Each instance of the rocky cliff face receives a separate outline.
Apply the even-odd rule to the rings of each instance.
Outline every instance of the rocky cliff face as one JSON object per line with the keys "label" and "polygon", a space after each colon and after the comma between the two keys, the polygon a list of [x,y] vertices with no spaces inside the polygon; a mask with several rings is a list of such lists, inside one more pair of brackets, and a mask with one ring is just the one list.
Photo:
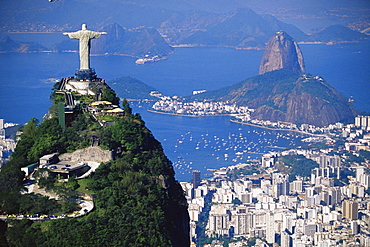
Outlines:
{"label": "rocky cliff face", "polygon": [[299,74],[305,72],[304,62],[302,54],[300,49],[295,41],[286,33],[282,31],[278,31],[275,35],[271,37],[266,46],[266,48],[260,64],[259,74],[263,74],[272,71],[282,69],[287,69]]}
{"label": "rocky cliff face", "polygon": [[113,158],[112,151],[102,149],[101,147],[97,146],[92,146],[87,148],[76,150],[75,152],[71,153],[65,153],[61,155],[60,155],[59,159],[65,161],[92,161],[101,163],[102,162],[108,162],[112,160],[113,160]]}

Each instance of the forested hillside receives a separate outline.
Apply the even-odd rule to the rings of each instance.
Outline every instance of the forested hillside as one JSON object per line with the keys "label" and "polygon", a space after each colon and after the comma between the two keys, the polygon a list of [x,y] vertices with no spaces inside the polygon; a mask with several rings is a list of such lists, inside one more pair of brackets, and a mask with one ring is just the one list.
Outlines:
{"label": "forested hillside", "polygon": [[[94,196],[95,209],[87,215],[79,218],[66,218],[36,222],[25,218],[21,220],[9,220],[2,222],[0,242],[4,245],[13,246],[189,246],[189,221],[186,201],[181,187],[174,177],[174,171],[171,163],[165,155],[161,145],[152,135],[139,115],[133,115],[128,104],[124,99],[122,104],[125,112],[124,117],[115,119],[115,123],[107,127],[102,127],[91,119],[87,113],[80,113],[75,119],[70,127],[64,129],[59,126],[57,116],[53,115],[50,119],[40,122],[34,119],[23,127],[23,133],[10,162],[3,167],[0,172],[0,211],[9,214],[51,214],[63,211],[64,207],[73,196],[74,185],[72,180],[64,186],[71,194],[65,194],[62,200],[57,201],[33,194],[22,194],[24,173],[20,171],[20,167],[36,162],[43,155],[55,152],[70,152],[91,145],[90,141],[92,136],[98,139],[101,147],[114,151],[116,159],[102,165],[85,180],[88,192]],[[48,181],[54,186],[58,186],[57,180]]]}

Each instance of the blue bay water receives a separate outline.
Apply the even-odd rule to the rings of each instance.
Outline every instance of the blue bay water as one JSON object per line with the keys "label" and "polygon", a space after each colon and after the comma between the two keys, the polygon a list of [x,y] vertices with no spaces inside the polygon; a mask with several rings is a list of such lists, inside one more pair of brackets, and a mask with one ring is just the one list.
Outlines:
{"label": "blue bay water", "polygon": [[[207,173],[207,168],[216,168],[237,163],[246,159],[260,157],[259,153],[274,150],[269,146],[278,146],[282,147],[300,145],[301,136],[293,135],[281,135],[281,132],[270,131],[230,122],[228,117],[193,118],[156,114],[145,111],[148,106],[134,103],[132,109],[140,114],[148,127],[162,144],[166,154],[174,163],[177,180],[186,181],[191,179],[191,169],[200,169],[203,175]],[[189,95],[194,90],[206,89],[210,90],[233,84],[250,77],[257,75],[259,64],[263,51],[236,50],[227,48],[177,48],[175,53],[167,60],[145,65],[135,65],[134,58],[119,56],[92,56],[91,63],[99,77],[109,80],[125,76],[130,76],[138,79],[168,95]],[[31,117],[42,118],[50,105],[49,97],[54,81],[48,79],[73,76],[78,64],[78,53],[15,54],[0,54],[0,118],[4,118],[6,122],[26,123]],[[370,92],[369,43],[330,46],[320,45],[301,45],[308,73],[320,75],[344,95],[355,99],[354,105],[361,110],[370,112],[370,103],[368,96]]]}
{"label": "blue bay water", "polygon": [[248,125],[243,125],[231,122],[229,116],[209,117],[202,117],[198,118],[192,117],[166,115],[149,112],[145,110],[149,103],[132,102],[133,111],[140,114],[153,134],[162,144],[167,157],[173,162],[176,173],[176,178],[181,181],[190,181],[192,169],[200,170],[203,175],[212,173],[206,169],[217,169],[222,167],[229,166],[252,159],[260,158],[262,153],[279,150],[281,149],[276,147],[290,147],[302,145],[301,139],[307,136],[291,132],[276,131],[253,127]]}
{"label": "blue bay water", "polygon": [[325,45],[300,45],[306,64],[306,72],[317,75],[322,77],[343,95],[348,98],[352,97],[355,101],[354,104],[360,111],[370,112],[370,101],[369,97],[370,91],[370,41],[352,44],[342,44],[329,46]]}

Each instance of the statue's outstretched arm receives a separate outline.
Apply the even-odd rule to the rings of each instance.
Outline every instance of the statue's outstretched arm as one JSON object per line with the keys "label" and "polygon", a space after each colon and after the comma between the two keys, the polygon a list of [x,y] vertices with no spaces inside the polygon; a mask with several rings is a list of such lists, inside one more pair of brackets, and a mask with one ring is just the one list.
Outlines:
{"label": "statue's outstretched arm", "polygon": [[80,33],[78,32],[64,32],[63,35],[67,35],[70,37],[68,38],[75,39],[79,39],[80,37]]}

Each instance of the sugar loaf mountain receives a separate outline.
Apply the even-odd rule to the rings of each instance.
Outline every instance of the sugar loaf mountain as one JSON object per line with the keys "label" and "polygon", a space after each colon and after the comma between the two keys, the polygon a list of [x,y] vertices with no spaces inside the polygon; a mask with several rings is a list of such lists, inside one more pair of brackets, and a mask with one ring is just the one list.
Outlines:
{"label": "sugar loaf mountain", "polygon": [[280,31],[271,37],[266,46],[264,54],[261,60],[258,76],[247,79],[236,84],[219,89],[192,96],[191,99],[198,100],[228,101],[255,109],[251,116],[253,118],[264,120],[289,122],[299,124],[305,123],[317,126],[324,126],[333,123],[351,121],[359,112],[351,103],[334,88],[325,81],[322,77],[306,73],[302,53],[294,39],[285,32]]}

